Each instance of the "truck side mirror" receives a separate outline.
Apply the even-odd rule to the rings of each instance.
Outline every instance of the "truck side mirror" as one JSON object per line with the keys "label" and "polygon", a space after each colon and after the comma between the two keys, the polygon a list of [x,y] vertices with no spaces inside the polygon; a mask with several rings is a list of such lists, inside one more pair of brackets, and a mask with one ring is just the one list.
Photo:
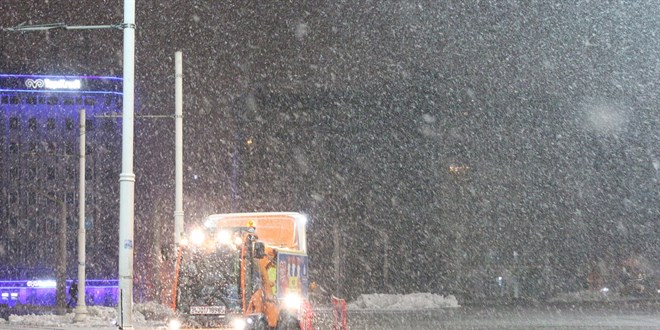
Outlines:
{"label": "truck side mirror", "polygon": [[254,258],[261,259],[265,257],[266,255],[265,250],[265,246],[263,242],[255,242],[254,245],[254,252],[253,254]]}

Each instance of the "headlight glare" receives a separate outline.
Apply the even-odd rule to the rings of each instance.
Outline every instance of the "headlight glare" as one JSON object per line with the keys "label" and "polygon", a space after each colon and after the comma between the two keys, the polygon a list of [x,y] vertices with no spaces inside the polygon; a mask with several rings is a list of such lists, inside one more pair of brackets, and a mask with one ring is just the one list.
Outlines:
{"label": "headlight glare", "polygon": [[181,323],[178,319],[173,319],[168,322],[168,330],[177,330],[181,329],[182,324]]}
{"label": "headlight glare", "polygon": [[302,304],[302,301],[300,297],[296,294],[289,294],[285,296],[284,303],[284,304],[287,309],[295,310],[300,308]]}
{"label": "headlight glare", "polygon": [[241,318],[237,318],[232,321],[232,325],[234,330],[243,330],[246,328],[247,324],[246,320]]}

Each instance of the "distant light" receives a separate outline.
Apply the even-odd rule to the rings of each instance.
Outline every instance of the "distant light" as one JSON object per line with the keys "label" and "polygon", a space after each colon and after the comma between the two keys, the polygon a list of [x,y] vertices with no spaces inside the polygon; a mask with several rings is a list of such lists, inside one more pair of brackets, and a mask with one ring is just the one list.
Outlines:
{"label": "distant light", "polygon": [[253,144],[253,140],[252,138],[248,138],[246,141],[246,144],[249,146]]}
{"label": "distant light", "polygon": [[462,166],[449,166],[449,171],[453,174],[463,174],[469,170],[469,167],[464,165],[460,165]]}
{"label": "distant light", "polygon": [[200,177],[196,174],[194,174],[193,177],[194,180],[196,180]]}
{"label": "distant light", "polygon": [[609,292],[609,288],[605,287],[603,287],[600,291],[600,292],[605,293]]}

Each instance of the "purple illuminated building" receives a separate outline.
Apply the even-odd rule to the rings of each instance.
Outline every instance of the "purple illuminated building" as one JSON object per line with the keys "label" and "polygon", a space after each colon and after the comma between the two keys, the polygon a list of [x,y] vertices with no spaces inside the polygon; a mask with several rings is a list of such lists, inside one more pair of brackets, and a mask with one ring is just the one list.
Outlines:
{"label": "purple illuminated building", "polygon": [[116,279],[117,265],[119,191],[119,174],[121,167],[121,131],[122,79],[112,77],[12,75],[0,73],[0,122],[2,150],[0,156],[1,203],[0,208],[0,280],[14,281],[54,279],[58,256],[58,228],[61,206],[47,196],[67,203],[67,229],[68,245],[67,278],[76,278],[77,253],[79,157],[79,110],[86,109],[86,179],[87,277],[91,279]]}

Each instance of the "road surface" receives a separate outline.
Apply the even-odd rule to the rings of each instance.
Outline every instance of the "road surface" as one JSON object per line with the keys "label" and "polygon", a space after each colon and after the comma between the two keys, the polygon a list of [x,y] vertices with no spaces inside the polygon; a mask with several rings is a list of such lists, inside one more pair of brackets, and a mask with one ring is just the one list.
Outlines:
{"label": "road surface", "polygon": [[[660,329],[660,302],[646,302],[644,303],[626,303],[605,305],[601,304],[567,304],[548,306],[466,306],[458,308],[414,311],[349,310],[348,315],[349,330],[410,330],[445,329],[608,329]],[[40,330],[45,329],[111,330],[116,328],[110,325],[102,327],[73,324],[54,326],[18,325],[0,321],[0,329]],[[332,314],[330,310],[316,310],[315,328],[321,330],[332,329],[331,323]],[[135,324],[135,330],[165,330],[164,323],[147,325]]]}

